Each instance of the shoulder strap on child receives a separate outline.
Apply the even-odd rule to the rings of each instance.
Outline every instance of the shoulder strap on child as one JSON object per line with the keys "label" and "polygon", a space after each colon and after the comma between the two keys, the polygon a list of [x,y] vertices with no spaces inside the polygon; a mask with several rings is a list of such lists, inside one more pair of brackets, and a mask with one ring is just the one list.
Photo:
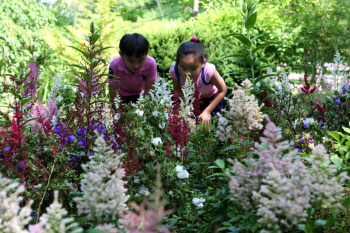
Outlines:
{"label": "shoulder strap on child", "polygon": [[[202,69],[201,73],[201,77],[202,81],[205,85],[208,85],[212,83],[210,81],[208,82],[205,81],[205,71],[204,73],[205,65]],[[205,66],[207,63],[206,61],[206,63]]]}
{"label": "shoulder strap on child", "polygon": [[181,85],[180,79],[180,75],[178,69],[178,64],[176,63],[175,62],[174,69],[176,76],[177,80]]}

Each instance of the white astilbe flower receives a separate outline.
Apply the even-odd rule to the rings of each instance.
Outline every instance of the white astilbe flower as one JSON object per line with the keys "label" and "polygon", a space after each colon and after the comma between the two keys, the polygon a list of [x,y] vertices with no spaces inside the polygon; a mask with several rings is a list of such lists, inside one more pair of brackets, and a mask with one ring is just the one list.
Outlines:
{"label": "white astilbe flower", "polygon": [[119,109],[120,105],[122,102],[121,96],[120,96],[118,92],[117,91],[116,96],[113,101],[114,101],[115,107],[117,109]]}
{"label": "white astilbe flower", "polygon": [[102,231],[106,233],[116,233],[125,232],[123,231],[122,231],[113,224],[100,224],[95,227],[96,230],[98,230]]}
{"label": "white astilbe flower", "polygon": [[334,60],[334,68],[330,70],[333,76],[333,89],[342,92],[342,87],[347,84],[348,79],[349,75],[349,74],[344,73],[346,72],[345,70],[346,66],[342,64],[343,62],[344,61],[340,59],[342,58],[338,50],[336,52],[333,62]]}
{"label": "white astilbe flower", "polygon": [[[235,159],[234,166],[235,175],[227,174],[231,179],[229,187],[231,193],[235,195],[231,200],[235,201],[247,210],[257,209],[257,215],[260,217],[258,222],[266,224],[267,227],[265,232],[281,232],[281,226],[285,229],[290,229],[298,224],[305,223],[307,219],[306,210],[316,203],[318,205],[326,205],[330,207],[340,207],[337,201],[342,199],[344,195],[342,184],[348,178],[346,173],[343,173],[338,176],[332,176],[336,171],[336,165],[332,165],[322,166],[321,164],[329,160],[329,157],[323,145],[317,145],[308,160],[312,165],[311,170],[307,168],[300,158],[294,151],[290,151],[287,155],[282,157],[282,152],[289,147],[288,142],[277,142],[282,139],[281,133],[273,123],[268,123],[264,132],[264,137],[260,138],[262,145],[256,143],[255,147],[258,148],[259,159],[241,162]],[[292,163],[292,157],[296,158]]]}
{"label": "white astilbe flower", "polygon": [[284,91],[290,92],[291,90],[290,86],[289,79],[286,73],[283,71],[282,76],[282,84]]}
{"label": "white astilbe flower", "polygon": [[11,179],[3,178],[0,172],[0,232],[7,233],[19,233],[24,232],[23,227],[28,224],[31,219],[30,215],[31,211],[31,205],[33,201],[31,201],[24,207],[20,209],[19,203],[24,199],[20,196],[25,190],[24,185],[19,185],[19,183],[11,183]]}
{"label": "white astilbe flower", "polygon": [[230,100],[225,97],[228,101],[229,107],[229,111],[224,110],[227,114],[226,118],[219,114],[218,131],[217,129],[216,134],[221,141],[226,141],[232,137],[231,133],[234,129],[238,129],[242,133],[246,133],[253,129],[262,129],[263,114],[259,111],[263,105],[259,106],[257,101],[254,95],[250,94],[252,87],[252,83],[247,79],[242,82],[242,87],[235,85],[239,88],[233,91],[233,96]]}
{"label": "white astilbe flower", "polygon": [[39,227],[42,226],[43,233],[58,233],[56,232],[64,233],[69,231],[71,233],[76,233],[83,232],[83,229],[79,228],[76,227],[78,227],[78,223],[72,223],[74,220],[74,218],[65,218],[63,217],[69,213],[63,208],[62,209],[62,204],[58,202],[58,193],[57,189],[54,193],[54,200],[52,204],[46,209],[47,213],[43,214],[40,218]]}
{"label": "white astilbe flower", "polygon": [[184,96],[184,100],[180,98],[180,104],[182,112],[181,113],[180,112],[181,116],[185,117],[186,121],[188,122],[189,117],[187,116],[191,115],[191,114],[193,110],[192,102],[194,101],[194,93],[195,89],[194,85],[189,77],[187,77],[185,82],[182,86],[182,89],[181,87]]}
{"label": "white astilbe flower", "polygon": [[[53,86],[51,88],[50,92],[47,97],[47,99],[49,99],[61,88],[62,84],[62,76],[61,74],[57,74],[55,77],[55,82]],[[62,96],[60,100],[55,99],[58,103],[62,100]]]}
{"label": "white astilbe flower", "polygon": [[159,76],[154,84],[154,90],[150,90],[151,99],[153,100],[154,99],[161,104],[166,103],[164,102],[171,104],[173,103],[172,98],[173,95],[171,90],[170,89],[166,80]]}
{"label": "white astilbe flower", "polygon": [[89,155],[90,163],[88,164],[83,164],[82,167],[85,172],[81,184],[81,188],[84,193],[83,197],[77,197],[73,199],[77,203],[78,213],[80,215],[86,215],[90,218],[94,218],[96,219],[107,215],[110,219],[115,220],[118,216],[118,212],[123,211],[127,208],[126,203],[130,196],[125,194],[127,190],[124,186],[125,182],[123,178],[125,175],[125,171],[122,167],[121,159],[122,155],[114,154],[106,144],[105,140],[100,135],[95,142],[94,154]]}

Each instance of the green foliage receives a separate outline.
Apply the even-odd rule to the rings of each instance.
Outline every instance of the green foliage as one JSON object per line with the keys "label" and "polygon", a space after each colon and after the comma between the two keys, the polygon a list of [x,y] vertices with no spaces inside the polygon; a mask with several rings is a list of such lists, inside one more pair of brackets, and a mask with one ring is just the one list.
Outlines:
{"label": "green foliage", "polygon": [[[34,1],[28,0],[5,0],[0,2],[0,23],[2,26],[0,29],[0,55],[0,77],[12,70],[20,70],[24,67],[26,67],[31,60],[37,64],[41,69],[41,74],[39,80],[41,84],[46,79],[61,69],[60,62],[58,62],[53,50],[47,46],[44,38],[45,36],[40,30],[45,27],[51,30],[54,30],[57,21],[53,13],[49,10],[43,4],[39,4]],[[43,89],[39,89],[39,93],[43,91]]]}

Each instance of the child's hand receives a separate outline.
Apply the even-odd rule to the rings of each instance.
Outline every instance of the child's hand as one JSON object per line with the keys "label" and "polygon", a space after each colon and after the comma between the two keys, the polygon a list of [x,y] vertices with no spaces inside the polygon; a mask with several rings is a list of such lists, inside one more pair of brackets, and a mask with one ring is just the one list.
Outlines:
{"label": "child's hand", "polygon": [[211,114],[206,111],[204,111],[200,114],[199,118],[203,119],[202,120],[202,124],[209,124],[211,119]]}

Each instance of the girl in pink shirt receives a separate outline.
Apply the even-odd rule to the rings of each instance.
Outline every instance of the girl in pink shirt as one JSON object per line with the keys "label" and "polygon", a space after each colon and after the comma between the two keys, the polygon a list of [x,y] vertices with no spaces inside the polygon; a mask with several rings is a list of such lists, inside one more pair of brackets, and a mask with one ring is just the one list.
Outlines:
{"label": "girl in pink shirt", "polygon": [[148,57],[149,44],[148,40],[140,34],[135,33],[133,34],[127,34],[123,36],[119,44],[120,51],[118,56],[111,61],[109,68],[109,74],[112,74],[108,78],[109,88],[109,92],[112,103],[113,102],[117,92],[122,97],[123,103],[136,102],[142,90],[146,96],[148,95],[150,90],[154,88],[153,84],[154,84],[157,78],[157,65],[155,59],[149,56]]}
{"label": "girl in pink shirt", "polygon": [[203,111],[200,116],[203,124],[209,124],[210,120],[219,112],[226,107],[226,100],[223,98],[226,96],[227,88],[223,79],[216,70],[214,65],[207,62],[208,56],[204,50],[201,42],[194,35],[190,41],[182,43],[178,49],[177,53],[176,64],[170,68],[169,73],[172,78],[174,90],[180,98],[183,98],[182,86],[186,80],[186,74],[196,83],[200,91],[203,102],[200,106],[200,110]]}

